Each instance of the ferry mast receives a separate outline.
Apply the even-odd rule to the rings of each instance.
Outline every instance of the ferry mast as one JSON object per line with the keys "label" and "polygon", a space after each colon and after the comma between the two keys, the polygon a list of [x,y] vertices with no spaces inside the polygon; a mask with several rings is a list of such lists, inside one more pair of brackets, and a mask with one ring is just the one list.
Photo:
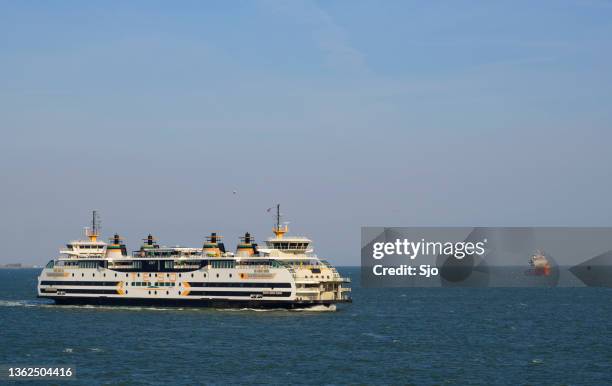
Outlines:
{"label": "ferry mast", "polygon": [[91,228],[87,227],[86,230],[86,235],[89,239],[91,242],[95,242],[99,236],[100,234],[100,221],[96,210],[92,211],[92,219]]}
{"label": "ferry mast", "polygon": [[280,204],[277,204],[276,209],[276,224],[273,228],[273,232],[276,236],[278,239],[282,239],[284,234],[288,232],[288,227],[287,225],[281,226],[280,221],[281,217],[280,208]]}

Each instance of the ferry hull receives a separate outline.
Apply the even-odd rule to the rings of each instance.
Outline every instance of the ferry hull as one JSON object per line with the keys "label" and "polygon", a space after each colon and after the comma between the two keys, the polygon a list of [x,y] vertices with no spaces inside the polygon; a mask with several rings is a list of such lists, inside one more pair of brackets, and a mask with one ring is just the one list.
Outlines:
{"label": "ferry hull", "polygon": [[120,298],[98,297],[57,297],[43,296],[40,298],[50,299],[54,300],[57,305],[86,305],[109,306],[128,306],[151,307],[174,307],[185,308],[190,307],[201,308],[205,308],[209,307],[213,308],[234,309],[246,308],[257,309],[303,309],[315,306],[319,306],[332,307],[334,304],[352,302],[349,299],[342,301],[335,300],[331,301],[288,301],[266,300],[234,300],[212,299],[160,299],[138,298]]}

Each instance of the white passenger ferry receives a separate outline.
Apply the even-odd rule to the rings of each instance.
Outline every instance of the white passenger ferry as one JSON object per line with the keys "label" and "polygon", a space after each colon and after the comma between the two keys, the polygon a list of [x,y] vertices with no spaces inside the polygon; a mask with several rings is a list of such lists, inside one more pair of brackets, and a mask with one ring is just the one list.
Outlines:
{"label": "white passenger ferry", "polygon": [[129,256],[125,245],[117,233],[107,243],[99,240],[99,225],[94,210],[92,226],[85,229],[86,240],[71,241],[60,252],[60,256],[47,264],[38,278],[38,297],[52,299],[58,304],[129,305],[198,306],[264,308],[307,308],[313,306],[333,307],[336,303],[351,302],[349,283],[350,279],[341,277],[337,270],[327,261],[319,259],[313,252],[311,239],[303,237],[289,237],[287,225],[281,225],[279,207],[277,206],[277,220],[273,230],[275,236],[266,240],[264,248],[258,246],[248,232],[242,237],[235,253],[226,251],[221,237],[213,232],[200,248],[176,247],[162,247],[150,233],[140,248]]}

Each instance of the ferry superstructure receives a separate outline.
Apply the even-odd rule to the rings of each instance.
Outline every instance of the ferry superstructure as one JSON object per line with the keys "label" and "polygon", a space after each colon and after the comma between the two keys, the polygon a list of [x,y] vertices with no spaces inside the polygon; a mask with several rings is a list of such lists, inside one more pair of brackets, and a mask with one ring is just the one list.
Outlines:
{"label": "ferry superstructure", "polygon": [[38,294],[40,298],[52,299],[57,304],[131,305],[146,305],[249,308],[305,308],[316,306],[332,308],[338,303],[351,302],[349,283],[350,279],[341,277],[335,267],[314,255],[311,239],[286,235],[289,227],[280,224],[280,209],[277,205],[277,220],[273,230],[274,236],[266,240],[265,247],[260,248],[248,232],[241,238],[235,253],[226,251],[220,235],[213,232],[199,248],[160,246],[152,235],[148,234],[140,248],[129,256],[123,240],[116,233],[108,242],[100,241],[99,226],[94,210],[91,227],[85,230],[86,239],[69,242],[57,258],[50,261],[42,271],[38,279]]}

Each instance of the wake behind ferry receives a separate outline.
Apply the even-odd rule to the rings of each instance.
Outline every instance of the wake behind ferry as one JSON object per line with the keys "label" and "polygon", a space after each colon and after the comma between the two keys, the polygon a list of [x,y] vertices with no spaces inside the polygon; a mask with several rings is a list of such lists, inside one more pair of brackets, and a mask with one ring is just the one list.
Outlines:
{"label": "wake behind ferry", "polygon": [[267,239],[264,248],[260,248],[248,232],[241,238],[235,253],[226,251],[220,235],[212,233],[200,248],[160,246],[150,233],[140,248],[128,256],[126,245],[117,233],[107,243],[100,240],[98,214],[93,212],[91,227],[85,228],[86,239],[69,242],[60,252],[60,256],[47,264],[38,278],[38,297],[54,300],[56,304],[70,304],[202,307],[209,306],[224,308],[299,308],[322,307],[333,310],[337,303],[351,302],[349,283],[350,279],[341,277],[335,267],[314,255],[311,239],[287,236],[288,226],[280,223],[280,206],[277,206],[276,224],[273,228],[274,237]]}

